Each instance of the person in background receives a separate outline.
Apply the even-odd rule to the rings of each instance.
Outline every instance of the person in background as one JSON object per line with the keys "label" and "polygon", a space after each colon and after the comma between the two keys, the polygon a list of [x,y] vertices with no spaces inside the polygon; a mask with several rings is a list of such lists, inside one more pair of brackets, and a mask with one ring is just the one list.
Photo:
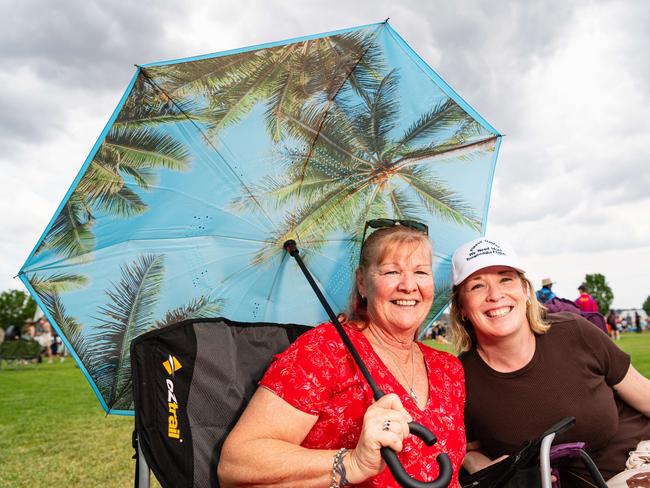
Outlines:
{"label": "person in background", "polygon": [[640,313],[639,315],[638,311],[635,311],[635,331],[638,333],[642,333],[642,329]]}
{"label": "person in background", "polygon": [[[451,486],[458,487],[458,472],[465,454],[463,411],[465,400],[462,368],[457,358],[415,341],[416,333],[429,312],[434,294],[431,245],[425,224],[406,220],[376,219],[365,224],[375,230],[362,244],[360,262],[355,274],[349,315],[342,325],[378,386],[387,395],[376,401],[332,323],[322,324],[303,334],[285,351],[274,358],[238,422],[225,441],[218,468],[220,486],[275,486],[316,487],[330,486],[397,487],[397,483],[379,455],[382,445],[394,449],[408,474],[417,480],[430,481],[438,477],[437,455],[445,450],[453,465]],[[430,429],[439,439],[432,447],[426,447],[421,440],[408,434],[407,422],[412,419]]]}
{"label": "person in background", "polygon": [[39,321],[39,327],[37,327],[37,333],[35,338],[37,342],[41,345],[42,350],[42,354],[46,355],[48,359],[48,363],[52,363],[52,351],[51,347],[52,343],[52,330],[49,321],[46,317],[41,317]]}
{"label": "person in background", "polygon": [[610,330],[610,336],[615,340],[620,340],[620,333],[619,326],[616,313],[614,310],[610,310],[606,320],[607,320],[607,324]]}
{"label": "person in background", "polygon": [[[23,328],[23,332],[20,338],[25,341],[37,342],[37,330],[35,322],[31,319],[27,319]],[[39,349],[37,357],[31,359],[31,362],[36,363],[42,363],[41,349]],[[26,365],[28,360],[22,359],[18,361]],[[40,346],[40,342],[38,345]]]}
{"label": "person in background", "polygon": [[22,339],[29,340],[36,340],[36,327],[34,323],[31,319],[27,319],[29,320],[26,320],[25,325],[23,329]]}
{"label": "person in background", "polygon": [[[628,453],[642,440],[650,439],[650,382],[631,365],[630,356],[624,352],[606,335],[581,316],[573,313],[543,313],[519,259],[509,246],[493,239],[481,238],[461,246],[452,257],[452,295],[451,318],[454,342],[465,371],[467,397],[465,415],[468,449],[463,466],[471,473],[486,467],[502,456],[515,454],[525,442],[534,439],[549,427],[565,417],[576,416],[576,426],[556,437],[556,443],[586,442],[586,449],[606,480],[624,470]],[[562,468],[561,488],[592,486],[589,475],[580,461]]]}
{"label": "person in background", "polygon": [[5,341],[21,340],[21,331],[19,327],[17,326],[12,324],[7,327],[5,331]]}
{"label": "person in background", "polygon": [[66,354],[66,349],[64,344],[61,338],[55,330],[53,330],[52,349],[52,354],[58,357],[60,362],[64,362]]}
{"label": "person in background", "polygon": [[598,312],[598,306],[596,301],[589,295],[587,286],[583,282],[578,288],[580,295],[575,301],[576,305],[584,312]]}
{"label": "person in background", "polygon": [[536,296],[538,301],[543,304],[554,298],[556,296],[552,289],[552,285],[555,283],[549,278],[544,278],[542,281],[542,288],[536,292]]}

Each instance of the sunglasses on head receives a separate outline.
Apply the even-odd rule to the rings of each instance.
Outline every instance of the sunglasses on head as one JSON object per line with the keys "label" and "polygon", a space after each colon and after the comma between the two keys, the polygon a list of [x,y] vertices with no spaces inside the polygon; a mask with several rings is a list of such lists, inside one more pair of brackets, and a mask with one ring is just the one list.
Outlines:
{"label": "sunglasses on head", "polygon": [[373,229],[388,228],[401,225],[423,233],[428,236],[428,226],[424,223],[412,220],[380,218],[382,219],[373,219],[366,222],[365,224],[361,242],[360,253],[360,260],[368,227]]}

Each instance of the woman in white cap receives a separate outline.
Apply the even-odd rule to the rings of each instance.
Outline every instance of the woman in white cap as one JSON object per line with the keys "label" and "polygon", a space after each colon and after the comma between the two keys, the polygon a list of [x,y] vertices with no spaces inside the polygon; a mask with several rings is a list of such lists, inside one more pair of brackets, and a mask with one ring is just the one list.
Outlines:
{"label": "woman in white cap", "polygon": [[[465,370],[467,399],[465,417],[468,446],[464,467],[472,473],[490,464],[502,456],[516,453],[525,441],[533,439],[563,417],[576,416],[576,426],[558,437],[556,442],[585,442],[587,450],[606,479],[624,469],[628,451],[633,450],[639,441],[650,438],[650,381],[642,376],[630,363],[630,357],[616,346],[608,336],[578,315],[569,313],[545,314],[535,297],[533,287],[515,253],[507,244],[493,239],[479,238],[464,245],[455,252],[452,262],[453,286],[451,316],[454,342]],[[567,467],[562,486],[588,486],[589,474],[577,464]]]}

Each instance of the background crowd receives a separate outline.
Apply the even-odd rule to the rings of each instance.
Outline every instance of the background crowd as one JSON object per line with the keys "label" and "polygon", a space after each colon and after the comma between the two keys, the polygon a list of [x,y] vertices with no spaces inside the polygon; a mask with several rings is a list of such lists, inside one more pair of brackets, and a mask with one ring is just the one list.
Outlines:
{"label": "background crowd", "polygon": [[[620,310],[610,309],[606,316],[592,317],[595,314],[599,315],[599,308],[597,300],[589,294],[589,288],[586,283],[582,283],[577,289],[580,295],[572,302],[576,307],[575,311],[582,314],[589,320],[593,322],[607,332],[613,340],[619,340],[621,332],[633,331],[640,334],[645,328],[650,328],[650,319],[647,315],[643,319],[638,310]],[[553,282],[551,278],[544,278],[542,281],[542,286],[536,293],[537,300],[551,311],[562,302],[563,311],[574,311],[570,309],[572,305],[570,301],[556,296],[552,289]]]}
{"label": "background crowd", "polygon": [[[15,359],[22,362],[27,362],[27,361],[40,363],[45,359],[48,363],[52,363],[54,358],[58,358],[63,363],[67,354],[65,347],[61,339],[51,325],[47,318],[43,316],[37,320],[27,319],[21,329],[15,325],[10,325],[6,330],[0,329],[0,343],[6,342],[7,344],[2,350],[7,349],[8,354],[8,359]],[[27,347],[10,347],[18,342],[22,342],[21,345]],[[38,344],[38,347],[34,346],[30,347],[33,344]]]}

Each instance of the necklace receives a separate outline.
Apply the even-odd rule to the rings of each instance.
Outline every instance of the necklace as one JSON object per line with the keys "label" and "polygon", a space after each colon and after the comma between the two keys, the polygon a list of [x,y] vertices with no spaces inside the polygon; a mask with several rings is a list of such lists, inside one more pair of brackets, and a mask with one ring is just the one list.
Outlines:
{"label": "necklace", "polygon": [[407,384],[409,389],[408,394],[417,405],[418,401],[418,396],[414,388],[414,362],[413,341],[411,344],[411,364],[412,368],[411,375],[411,381],[409,382],[407,377],[404,371],[397,361],[396,358],[396,354],[391,351],[386,347],[378,336],[374,332],[369,326],[368,329],[382,350],[390,354],[393,362],[398,369]]}

